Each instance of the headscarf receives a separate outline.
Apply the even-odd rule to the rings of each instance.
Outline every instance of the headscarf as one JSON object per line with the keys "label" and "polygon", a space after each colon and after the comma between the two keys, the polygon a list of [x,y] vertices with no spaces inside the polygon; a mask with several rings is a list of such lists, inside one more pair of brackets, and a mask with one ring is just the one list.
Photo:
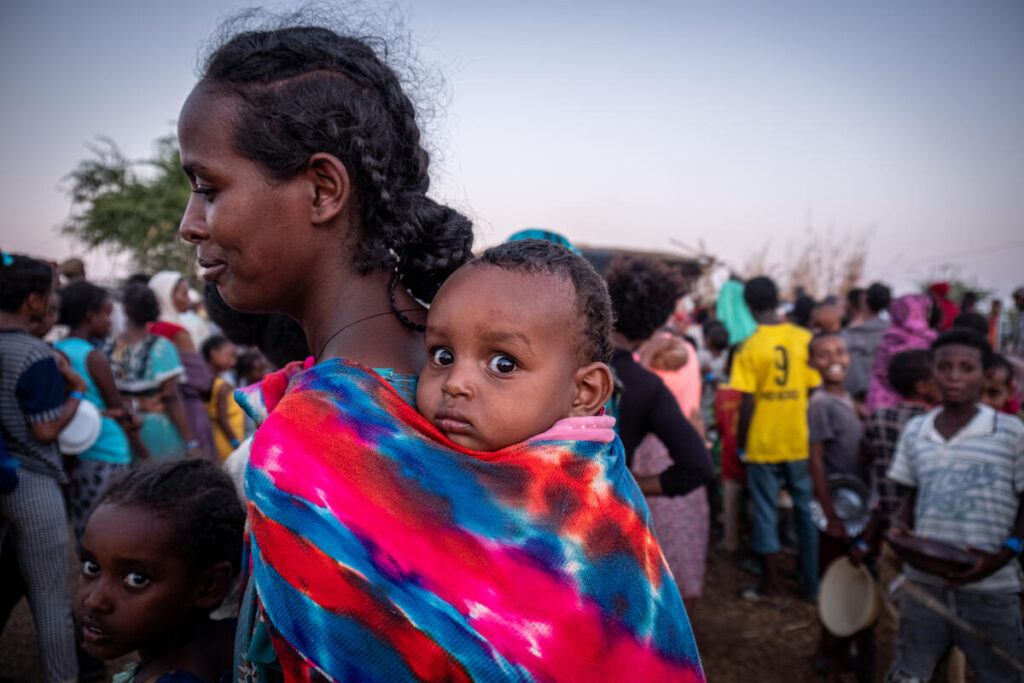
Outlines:
{"label": "headscarf", "polygon": [[716,316],[725,326],[729,334],[729,344],[733,345],[742,342],[756,330],[757,325],[743,297],[743,283],[730,279],[721,286],[716,306]]}
{"label": "headscarf", "polygon": [[893,301],[889,309],[891,324],[883,335],[874,359],[871,381],[865,403],[867,410],[897,405],[903,398],[890,384],[888,378],[888,366],[890,358],[897,353],[908,350],[929,348],[938,334],[928,324],[930,310],[932,305],[931,299],[928,295],[914,294],[900,297]]}
{"label": "headscarf", "polygon": [[959,306],[948,298],[950,287],[948,283],[944,282],[936,282],[929,286],[929,291],[933,296],[935,301],[942,311],[942,319],[939,326],[943,330],[947,331],[952,329],[954,320],[960,312]]}
{"label": "headscarf", "polygon": [[174,290],[183,277],[181,273],[175,271],[165,270],[157,273],[150,278],[148,285],[155,293],[160,309],[159,320],[180,325],[180,313],[176,308],[173,301]]}

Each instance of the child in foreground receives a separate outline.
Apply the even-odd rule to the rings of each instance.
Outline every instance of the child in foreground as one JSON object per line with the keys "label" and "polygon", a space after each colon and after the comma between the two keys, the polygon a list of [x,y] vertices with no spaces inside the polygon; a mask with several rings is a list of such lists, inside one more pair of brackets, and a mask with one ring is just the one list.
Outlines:
{"label": "child in foreground", "polygon": [[[903,430],[888,478],[909,488],[891,533],[907,534],[968,548],[977,560],[967,571],[942,576],[907,567],[907,579],[955,612],[958,617],[985,634],[989,641],[1020,662],[1024,657],[1024,637],[1019,600],[1022,585],[1020,568],[1014,560],[1021,552],[1024,529],[1021,495],[1024,490],[1024,423],[979,403],[991,352],[985,339],[970,330],[954,330],[939,337],[932,345],[934,376],[942,396],[942,406],[910,420]],[[946,623],[945,619],[906,595],[901,601],[896,658],[887,681],[928,680],[939,658],[952,644],[962,650],[979,681],[1020,681],[1020,673],[983,643]]]}
{"label": "child in foreground", "polygon": [[81,569],[74,599],[75,620],[86,652],[107,661],[138,650],[140,661],[113,678],[117,682],[195,683],[230,680],[234,625],[210,620],[209,614],[223,599],[239,569],[245,515],[237,499],[232,482],[214,464],[199,460],[186,460],[131,470],[104,493],[89,519],[82,542]]}

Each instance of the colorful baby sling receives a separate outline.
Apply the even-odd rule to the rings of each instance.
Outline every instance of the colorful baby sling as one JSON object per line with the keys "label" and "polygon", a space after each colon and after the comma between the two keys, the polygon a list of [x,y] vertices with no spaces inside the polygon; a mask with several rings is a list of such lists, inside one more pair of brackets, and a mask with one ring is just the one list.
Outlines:
{"label": "colorful baby sling", "polygon": [[240,401],[250,414],[265,416],[253,442],[246,480],[251,529],[252,575],[259,604],[287,681],[704,681],[703,672],[683,604],[653,534],[647,507],[626,466],[621,441],[530,441],[492,453],[468,452],[451,443],[374,372],[340,359],[313,366],[310,360],[269,376],[259,385],[240,393]]}

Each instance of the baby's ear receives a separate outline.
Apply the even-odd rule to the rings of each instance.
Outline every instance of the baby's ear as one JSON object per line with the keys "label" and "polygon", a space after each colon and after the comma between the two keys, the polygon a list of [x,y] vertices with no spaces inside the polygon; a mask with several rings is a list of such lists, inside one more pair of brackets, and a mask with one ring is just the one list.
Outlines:
{"label": "baby's ear", "polygon": [[231,563],[225,560],[217,563],[201,572],[197,578],[194,600],[196,607],[203,610],[215,609],[220,604],[231,587],[234,573]]}
{"label": "baby's ear", "polygon": [[597,415],[613,393],[613,381],[610,369],[604,362],[594,362],[578,369],[575,374],[576,394],[573,401],[571,417],[583,417]]}

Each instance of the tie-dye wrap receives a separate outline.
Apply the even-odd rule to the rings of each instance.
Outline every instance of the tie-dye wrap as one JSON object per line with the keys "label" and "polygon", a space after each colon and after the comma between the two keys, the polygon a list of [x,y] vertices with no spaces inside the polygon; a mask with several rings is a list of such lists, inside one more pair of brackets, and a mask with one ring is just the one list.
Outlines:
{"label": "tie-dye wrap", "polygon": [[704,681],[699,658],[683,605],[651,529],[649,512],[625,465],[621,442],[534,441],[491,453],[471,453],[453,445],[374,373],[354,364],[338,360],[286,369],[241,396],[251,414],[266,416],[253,441],[246,481],[251,527],[252,575],[278,657],[288,680],[406,681]]}

